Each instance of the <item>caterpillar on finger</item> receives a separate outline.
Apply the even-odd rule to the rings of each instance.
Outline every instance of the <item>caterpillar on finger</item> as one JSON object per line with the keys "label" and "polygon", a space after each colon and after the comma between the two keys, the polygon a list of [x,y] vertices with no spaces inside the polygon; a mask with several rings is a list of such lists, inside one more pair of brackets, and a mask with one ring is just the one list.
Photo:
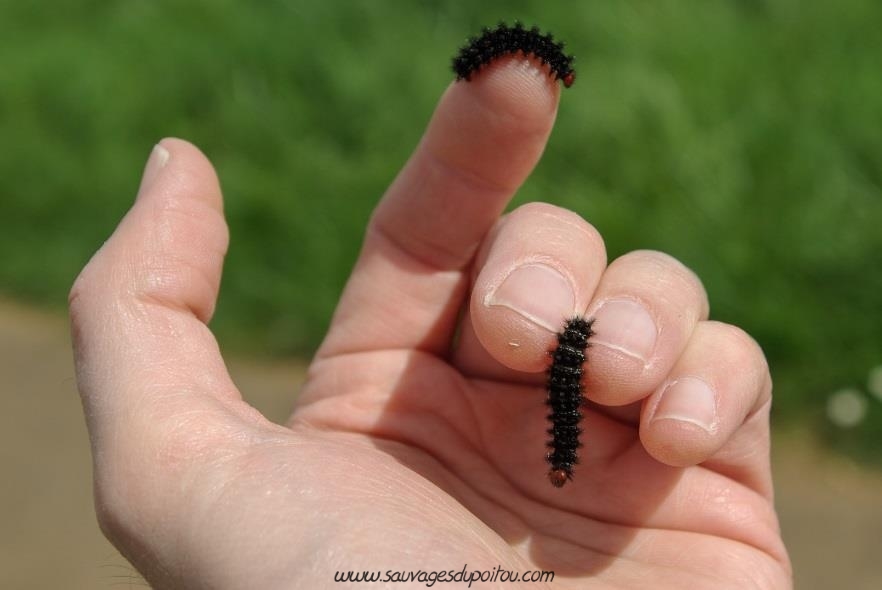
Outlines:
{"label": "caterpillar on finger", "polygon": [[552,76],[568,88],[575,82],[576,73],[572,66],[574,56],[563,53],[564,42],[555,41],[552,34],[542,34],[538,27],[527,29],[517,20],[512,28],[501,22],[493,29],[485,27],[479,36],[471,37],[454,58],[452,66],[458,80],[471,80],[473,74],[496,59],[505,55],[520,53],[524,56],[533,56],[544,65],[548,65]]}
{"label": "caterpillar on finger", "polygon": [[545,458],[550,465],[548,477],[552,485],[559,488],[572,479],[575,466],[578,462],[578,450],[580,446],[582,407],[584,402],[582,378],[589,338],[594,334],[592,327],[594,320],[578,316],[566,321],[563,331],[557,334],[557,347],[549,353],[553,359],[548,370],[546,403],[550,409],[548,417],[551,425],[547,431],[551,438],[547,443],[549,450]]}

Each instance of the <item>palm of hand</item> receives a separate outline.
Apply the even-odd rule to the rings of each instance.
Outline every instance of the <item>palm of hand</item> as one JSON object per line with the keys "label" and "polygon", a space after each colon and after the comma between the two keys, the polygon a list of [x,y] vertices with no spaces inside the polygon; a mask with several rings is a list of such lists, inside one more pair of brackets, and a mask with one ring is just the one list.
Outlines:
{"label": "palm of hand", "polygon": [[[443,360],[419,352],[381,351],[320,360],[315,364],[290,427],[310,441],[311,454],[295,485],[302,486],[304,476],[318,501],[311,512],[322,520],[327,513],[346,513],[346,529],[329,541],[341,558],[334,571],[459,571],[465,563],[469,570],[553,570],[555,582],[583,588],[589,580],[598,587],[743,588],[761,572],[770,581],[783,576],[775,518],[762,496],[725,476],[700,466],[677,468],[662,465],[645,452],[634,426],[609,417],[593,408],[586,411],[584,443],[575,481],[561,490],[554,489],[545,478],[543,389],[538,386],[467,379]],[[360,551],[371,547],[368,559]]]}

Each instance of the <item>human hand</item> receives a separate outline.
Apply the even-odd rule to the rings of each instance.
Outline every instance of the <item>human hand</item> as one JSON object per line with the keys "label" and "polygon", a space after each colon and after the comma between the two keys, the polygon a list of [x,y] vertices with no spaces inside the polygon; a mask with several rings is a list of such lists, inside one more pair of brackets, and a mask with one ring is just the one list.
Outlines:
{"label": "human hand", "polygon": [[[152,152],[134,207],[76,280],[70,297],[77,375],[92,443],[97,513],[104,532],[155,588],[319,588],[332,586],[336,571],[408,571],[553,570],[555,587],[640,588],[787,588],[791,571],[772,503],[768,419],[772,385],[763,353],[751,338],[735,327],[708,320],[707,296],[695,274],[661,252],[635,251],[608,264],[601,236],[573,212],[540,203],[522,207],[499,219],[504,207],[539,159],[553,124],[559,91],[530,61],[500,58],[471,83],[455,83],[446,91],[417,150],[380,203],[369,224],[361,254],[287,426],[272,424],[240,398],[209,330],[228,239],[216,175],[205,157],[185,141],[166,139]],[[564,318],[583,313],[597,318],[587,364],[583,445],[573,482],[557,490],[546,479],[544,367]],[[515,587],[500,581],[474,587]]]}

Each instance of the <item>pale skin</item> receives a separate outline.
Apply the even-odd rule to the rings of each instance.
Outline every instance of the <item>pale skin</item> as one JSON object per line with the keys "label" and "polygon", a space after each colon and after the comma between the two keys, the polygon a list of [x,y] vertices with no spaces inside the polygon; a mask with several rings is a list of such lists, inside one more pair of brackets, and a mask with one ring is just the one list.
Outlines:
{"label": "pale skin", "polygon": [[[670,255],[637,250],[608,263],[599,230],[575,213],[547,204],[529,204],[502,216],[503,209],[541,157],[556,115],[560,87],[530,61],[502,58],[468,82],[453,83],[444,93],[422,140],[375,210],[367,228],[364,246],[286,425],[273,424],[240,398],[207,325],[214,310],[228,238],[218,181],[210,163],[193,145],[167,138],[153,150],[133,208],[75,281],[70,298],[77,376],[92,443],[97,514],[104,532],[155,588],[332,588],[335,571],[493,570],[553,570],[553,588],[790,588],[791,570],[774,509],[769,457],[771,382],[764,354],[752,338],[736,327],[709,320],[707,295],[698,277]],[[577,314],[596,316],[596,342],[588,351],[583,445],[572,481],[558,490],[547,480],[544,371],[562,321]],[[512,589],[514,583],[473,585]],[[573,166],[591,154],[572,154]]]}

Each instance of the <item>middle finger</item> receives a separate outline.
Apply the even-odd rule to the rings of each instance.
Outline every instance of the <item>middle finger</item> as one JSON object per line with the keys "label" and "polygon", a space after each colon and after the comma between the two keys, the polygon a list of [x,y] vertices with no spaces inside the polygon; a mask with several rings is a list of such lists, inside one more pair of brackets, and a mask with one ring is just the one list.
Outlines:
{"label": "middle finger", "polygon": [[655,251],[642,250],[625,254],[611,263],[604,273],[587,310],[587,316],[595,318],[584,381],[587,397],[592,401],[607,406],[621,406],[635,402],[647,396],[659,386],[683,351],[697,323],[708,316],[709,307],[706,293],[698,277],[681,263],[669,255]]}

